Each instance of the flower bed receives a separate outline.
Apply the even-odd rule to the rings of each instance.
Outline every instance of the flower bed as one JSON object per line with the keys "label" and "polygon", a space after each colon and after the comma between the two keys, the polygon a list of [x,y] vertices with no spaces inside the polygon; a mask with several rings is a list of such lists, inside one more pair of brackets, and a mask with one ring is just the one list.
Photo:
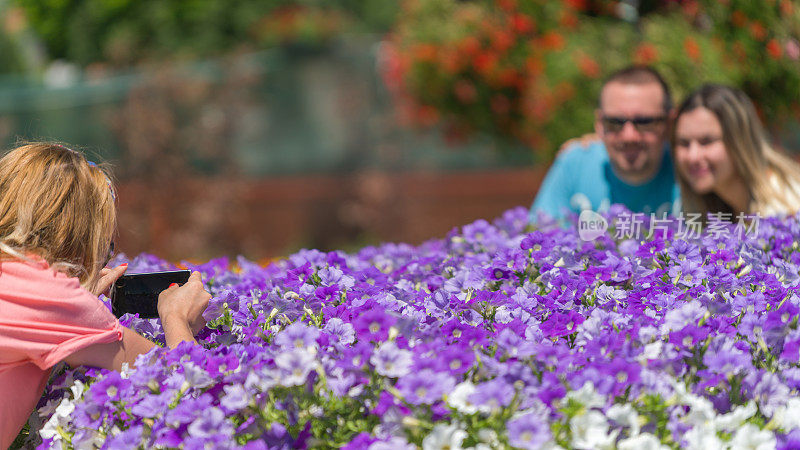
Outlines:
{"label": "flower bed", "polygon": [[[225,259],[198,266],[215,296],[209,309],[210,327],[201,334],[202,347],[183,345],[174,351],[154,350],[122,373],[92,370],[61,371],[41,402],[43,447],[105,447],[276,448],[508,448],[791,448],[800,445],[800,368],[798,273],[800,221],[762,219],[751,235],[738,235],[734,225],[715,228],[689,241],[678,238],[679,223],[665,227],[667,239],[617,240],[621,210],[606,216],[611,230],[592,241],[580,240],[576,227],[564,228],[543,222],[526,231],[527,211],[518,207],[490,224],[481,220],[417,247],[397,243],[365,248],[355,254],[302,251],[264,268],[240,259],[234,269]],[[162,337],[157,322],[127,318],[126,324],[156,340]],[[132,261],[131,271],[166,268],[166,262],[142,255]]]}

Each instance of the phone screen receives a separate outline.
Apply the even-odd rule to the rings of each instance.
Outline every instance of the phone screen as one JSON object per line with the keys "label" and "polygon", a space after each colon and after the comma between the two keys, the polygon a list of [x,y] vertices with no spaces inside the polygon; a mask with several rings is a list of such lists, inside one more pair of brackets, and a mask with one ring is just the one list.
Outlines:
{"label": "phone screen", "polygon": [[127,313],[138,313],[140,318],[158,318],[157,304],[159,294],[173,283],[181,285],[187,282],[191,273],[189,270],[171,271],[134,274],[126,274],[120,277],[112,286],[111,293],[112,310],[117,318]]}

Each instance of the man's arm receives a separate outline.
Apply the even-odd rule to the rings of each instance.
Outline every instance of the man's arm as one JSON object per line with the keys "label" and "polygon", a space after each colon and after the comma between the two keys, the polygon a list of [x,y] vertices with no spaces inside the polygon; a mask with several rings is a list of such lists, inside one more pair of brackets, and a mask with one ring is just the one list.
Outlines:
{"label": "man's arm", "polygon": [[570,200],[573,193],[573,181],[576,174],[574,172],[580,169],[571,162],[570,153],[578,150],[576,148],[572,148],[564,152],[561,152],[556,158],[547,173],[538,191],[535,199],[531,207],[530,216],[531,221],[536,221],[538,212],[544,213],[554,218],[559,219],[564,217],[566,212],[571,210],[570,204]]}

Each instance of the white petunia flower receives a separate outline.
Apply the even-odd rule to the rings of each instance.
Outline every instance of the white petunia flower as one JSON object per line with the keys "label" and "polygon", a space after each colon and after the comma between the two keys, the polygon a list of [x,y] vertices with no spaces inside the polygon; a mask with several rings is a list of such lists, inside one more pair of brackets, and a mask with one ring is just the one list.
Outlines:
{"label": "white petunia flower", "polygon": [[120,377],[123,379],[128,379],[130,375],[131,371],[131,369],[128,362],[124,362],[121,366],[120,371]]}
{"label": "white petunia flower", "polygon": [[70,388],[71,392],[72,392],[73,400],[76,401],[81,399],[84,392],[85,392],[86,388],[85,384],[79,380],[75,380],[73,384]]}
{"label": "white petunia flower", "polygon": [[469,397],[476,391],[475,385],[469,381],[465,381],[458,384],[451,392],[446,395],[446,400],[449,406],[464,414],[473,414],[478,412],[479,408],[469,401]]}
{"label": "white petunia flower", "polygon": [[74,434],[71,440],[72,447],[78,449],[98,449],[102,447],[105,440],[106,436],[95,430],[87,428],[83,428]]}
{"label": "white petunia flower", "polygon": [[609,449],[613,448],[619,430],[614,430],[609,433],[609,425],[604,415],[597,411],[592,410],[585,414],[571,418],[570,427],[572,435],[572,447],[578,449]]}
{"label": "white petunia flower", "polygon": [[55,411],[39,432],[40,436],[44,439],[53,439],[57,441],[61,439],[58,429],[66,426],[70,415],[74,411],[75,407],[74,403],[65,397],[56,408]]}
{"label": "white petunia flower", "polygon": [[797,428],[800,428],[800,398],[792,397],[787,400],[785,406],[777,408],[773,416],[773,420],[782,428],[787,431]]}
{"label": "white petunia flower", "polygon": [[457,425],[453,425],[437,424],[429,435],[424,438],[422,444],[423,450],[462,450],[462,442],[467,435],[467,433]]}
{"label": "white petunia flower", "polygon": [[717,437],[716,432],[713,428],[706,426],[696,426],[684,434],[684,438],[687,442],[687,450],[722,450],[724,448],[722,441]]}
{"label": "white petunia flower", "polygon": [[483,428],[478,431],[478,436],[479,440],[486,444],[477,444],[480,445],[484,445],[488,444],[490,446],[495,447],[499,447],[500,443],[499,441],[497,432],[491,429]]}
{"label": "white petunia flower", "polygon": [[588,409],[591,408],[603,406],[606,402],[605,397],[595,391],[593,383],[590,381],[586,381],[580,389],[569,392],[564,399],[570,399],[579,403]]}
{"label": "white petunia flower", "polygon": [[643,433],[620,441],[617,448],[619,450],[669,450],[668,446],[662,444],[660,440],[654,435],[647,433]]}
{"label": "white petunia flower", "polygon": [[641,428],[639,415],[630,404],[621,405],[621,404],[612,405],[605,414],[611,419],[620,424],[629,428],[631,437],[639,434]]}
{"label": "white petunia flower", "polygon": [[416,448],[413,444],[409,444],[404,437],[400,437],[394,436],[385,441],[378,441],[371,443],[367,450],[412,450]]}
{"label": "white petunia flower", "polygon": [[777,441],[773,433],[769,431],[760,429],[753,424],[747,423],[737,430],[729,444],[732,450],[772,450],[776,448]]}
{"label": "white petunia flower", "polygon": [[661,355],[663,346],[663,342],[659,340],[645,345],[643,352],[636,358],[640,362],[647,362],[647,360],[658,359]]}
{"label": "white petunia flower", "polygon": [[716,429],[733,431],[741,427],[744,422],[757,413],[757,409],[755,402],[751,401],[744,405],[738,406],[728,413],[717,417],[715,421]]}
{"label": "white petunia flower", "polygon": [[695,427],[709,427],[713,429],[716,417],[716,412],[712,404],[708,399],[691,394],[688,394],[685,399],[685,404],[690,407],[690,411],[686,415],[684,419],[686,423]]}

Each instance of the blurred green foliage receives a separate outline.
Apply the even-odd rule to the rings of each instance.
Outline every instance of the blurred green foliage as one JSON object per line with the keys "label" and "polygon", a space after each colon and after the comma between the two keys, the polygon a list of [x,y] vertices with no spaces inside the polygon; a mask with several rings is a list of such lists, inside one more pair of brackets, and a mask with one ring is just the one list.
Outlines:
{"label": "blurred green foliage", "polygon": [[602,0],[478,0],[467,2],[455,0],[406,0],[403,5],[392,43],[391,60],[386,64],[385,77],[396,98],[405,121],[421,126],[442,126],[458,137],[477,132],[524,142],[543,159],[549,158],[561,143],[579,133],[591,131],[594,109],[603,78],[613,71],[634,63],[652,65],[664,75],[674,92],[676,102],[703,82],[717,82],[741,86],[760,106],[767,123],[774,129],[800,117],[800,0],[668,0],[639,2],[638,10],[629,2]]}
{"label": "blurred green foliage", "polygon": [[[673,87],[676,102],[701,83],[712,81],[741,86],[758,104],[768,126],[776,130],[800,119],[800,0],[642,0],[637,2],[610,0],[204,0],[7,0],[7,4],[22,11],[28,27],[42,42],[48,59],[64,59],[84,67],[123,68],[152,62],[163,68],[163,63],[282,46],[291,50],[321,50],[342,34],[361,33],[390,34],[391,44],[381,47],[377,55],[385,82],[394,97],[401,123],[443,128],[449,142],[459,142],[476,134],[492,136],[501,148],[514,148],[520,142],[536,150],[537,156],[547,160],[562,141],[591,130],[595,103],[603,76],[632,63],[653,64]],[[0,28],[0,72],[20,71],[22,64]]]}
{"label": "blurred green foliage", "polygon": [[0,0],[0,75],[16,74],[21,73],[25,70],[25,65],[18,41],[20,28],[21,16],[9,11]]}
{"label": "blurred green foliage", "polygon": [[24,66],[22,59],[19,53],[18,48],[11,38],[6,34],[0,32],[0,74],[13,74],[23,72]]}
{"label": "blurred green foliage", "polygon": [[83,65],[100,62],[122,67],[150,60],[178,59],[217,54],[241,47],[260,48],[281,43],[299,43],[307,45],[319,45],[334,34],[346,32],[384,32],[393,24],[397,9],[396,3],[379,0],[77,0],[12,0],[13,4],[22,8],[32,27],[44,42],[49,56],[56,59],[61,58]]}

